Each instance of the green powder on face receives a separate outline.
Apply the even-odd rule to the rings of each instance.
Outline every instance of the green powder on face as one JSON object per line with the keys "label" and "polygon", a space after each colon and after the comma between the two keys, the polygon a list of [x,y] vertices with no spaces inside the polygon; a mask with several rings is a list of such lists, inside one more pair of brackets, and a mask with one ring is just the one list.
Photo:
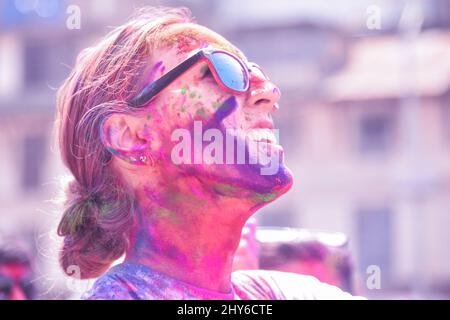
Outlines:
{"label": "green powder on face", "polygon": [[197,200],[196,200],[188,195],[181,193],[174,193],[170,195],[170,200],[172,204],[185,204],[183,205],[193,204],[191,205],[197,204]]}
{"label": "green powder on face", "polygon": [[196,112],[196,115],[202,117],[204,117],[206,114],[206,110],[202,107],[203,108],[199,108]]}
{"label": "green powder on face", "polygon": [[186,86],[181,89],[181,94],[186,94],[187,90],[187,87]]}
{"label": "green powder on face", "polygon": [[267,202],[271,201],[276,198],[276,194],[275,192],[271,192],[271,193],[264,194],[260,194],[260,193],[255,194],[254,198],[256,201]]}
{"label": "green powder on face", "polygon": [[212,103],[212,107],[217,110],[221,105],[221,103],[217,101]]}
{"label": "green powder on face", "polygon": [[217,184],[213,187],[216,192],[222,195],[234,195],[238,190],[238,188],[232,185],[226,184]]}
{"label": "green powder on face", "polygon": [[158,218],[168,219],[172,224],[179,224],[179,221],[177,216],[176,213],[168,209],[164,208],[160,208],[156,211],[157,213]]}

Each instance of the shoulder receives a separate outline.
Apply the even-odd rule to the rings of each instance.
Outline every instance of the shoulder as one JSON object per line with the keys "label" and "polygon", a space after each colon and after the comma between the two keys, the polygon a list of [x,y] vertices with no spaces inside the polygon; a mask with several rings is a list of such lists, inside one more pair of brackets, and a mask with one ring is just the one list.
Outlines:
{"label": "shoulder", "polygon": [[106,273],[95,281],[91,289],[82,295],[80,299],[87,300],[134,300],[138,299],[136,284],[133,273],[127,272],[123,272],[122,267],[118,266],[112,268]]}
{"label": "shoulder", "polygon": [[130,300],[135,299],[132,294],[132,293],[117,277],[106,274],[97,279],[91,289],[83,294],[81,297],[82,300]]}
{"label": "shoulder", "polygon": [[315,299],[330,300],[353,299],[357,299],[362,297],[356,297],[343,291],[337,287],[321,282],[314,277],[284,272],[265,270],[251,270],[249,271],[238,271],[233,273],[233,284],[237,295],[243,299],[265,299],[288,300],[306,300]]}

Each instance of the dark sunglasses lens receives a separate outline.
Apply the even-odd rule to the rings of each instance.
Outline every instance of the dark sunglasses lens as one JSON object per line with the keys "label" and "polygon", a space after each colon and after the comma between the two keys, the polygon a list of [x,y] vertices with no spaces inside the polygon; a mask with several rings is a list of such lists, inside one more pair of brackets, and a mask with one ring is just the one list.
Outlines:
{"label": "dark sunglasses lens", "polygon": [[218,52],[212,54],[210,59],[213,64],[218,76],[224,85],[229,88],[236,91],[243,92],[247,91],[248,85],[248,78],[247,73],[243,66],[233,57],[227,54]]}

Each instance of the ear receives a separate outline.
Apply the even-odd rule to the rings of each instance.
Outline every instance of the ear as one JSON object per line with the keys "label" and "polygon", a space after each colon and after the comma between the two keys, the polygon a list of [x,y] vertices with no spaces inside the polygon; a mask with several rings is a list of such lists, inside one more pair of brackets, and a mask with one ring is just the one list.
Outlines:
{"label": "ear", "polygon": [[138,152],[139,152],[149,147],[149,143],[142,133],[144,126],[144,120],[138,117],[121,113],[113,113],[104,120],[101,127],[101,138],[104,145],[109,150],[115,155],[124,155],[124,156]]}

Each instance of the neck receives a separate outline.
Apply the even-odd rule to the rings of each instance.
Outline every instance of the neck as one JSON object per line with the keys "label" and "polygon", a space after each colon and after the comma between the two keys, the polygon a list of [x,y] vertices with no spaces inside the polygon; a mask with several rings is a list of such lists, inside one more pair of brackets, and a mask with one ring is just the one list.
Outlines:
{"label": "neck", "polygon": [[236,198],[229,198],[207,195],[201,192],[192,192],[192,182],[189,182],[190,194],[180,188],[174,192],[173,190],[165,190],[164,195],[147,190],[147,196],[143,199],[149,199],[148,193],[153,193],[151,201],[140,201],[137,221],[131,233],[130,244],[126,257],[126,261],[142,264],[171,277],[202,288],[229,294],[231,287],[231,277],[233,258],[240,241],[242,229],[252,210]]}

